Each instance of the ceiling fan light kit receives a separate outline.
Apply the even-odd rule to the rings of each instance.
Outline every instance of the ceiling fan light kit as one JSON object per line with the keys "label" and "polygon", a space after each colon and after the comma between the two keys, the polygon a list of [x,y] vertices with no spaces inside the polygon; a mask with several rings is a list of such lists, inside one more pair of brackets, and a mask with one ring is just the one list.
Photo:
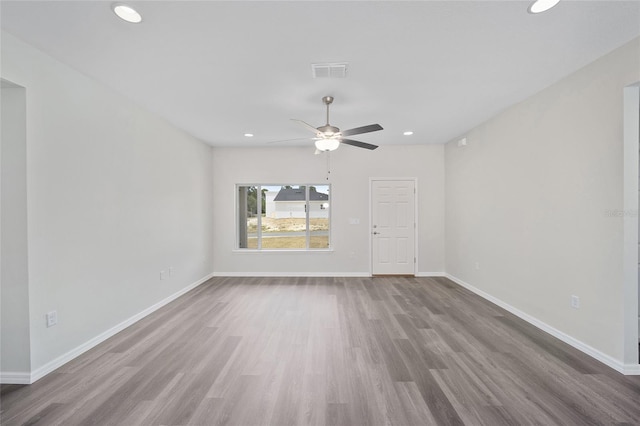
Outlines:
{"label": "ceiling fan light kit", "polygon": [[315,145],[318,150],[323,152],[336,150],[339,146],[340,142],[338,139],[332,138],[323,138],[316,141]]}

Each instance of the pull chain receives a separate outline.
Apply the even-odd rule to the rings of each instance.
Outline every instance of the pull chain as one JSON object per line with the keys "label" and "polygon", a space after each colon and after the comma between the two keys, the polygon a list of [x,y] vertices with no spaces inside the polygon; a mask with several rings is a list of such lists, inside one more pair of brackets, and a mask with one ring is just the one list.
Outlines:
{"label": "pull chain", "polygon": [[328,151],[326,152],[327,158],[327,173],[326,180],[329,181],[330,179],[330,151]]}

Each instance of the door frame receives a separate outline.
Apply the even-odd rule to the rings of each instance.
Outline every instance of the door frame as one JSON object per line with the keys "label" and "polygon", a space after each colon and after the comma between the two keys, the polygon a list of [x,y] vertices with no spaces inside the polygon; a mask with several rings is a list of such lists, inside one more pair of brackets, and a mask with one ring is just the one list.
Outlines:
{"label": "door frame", "polygon": [[621,213],[623,220],[623,309],[624,313],[623,328],[623,374],[640,375],[639,347],[638,342],[640,338],[640,311],[639,284],[640,266],[638,254],[639,248],[638,216],[639,200],[639,187],[640,111],[640,82],[624,87],[623,93],[623,209]]}
{"label": "door frame", "polygon": [[418,275],[419,253],[418,249],[419,245],[418,234],[419,236],[419,211],[418,196],[419,192],[418,185],[418,177],[369,177],[369,199],[368,203],[369,215],[368,225],[369,245],[369,276],[373,277],[373,236],[372,232],[373,212],[373,196],[372,187],[374,181],[414,181],[414,221],[415,225],[414,230],[414,259],[415,257],[413,272],[414,277]]}

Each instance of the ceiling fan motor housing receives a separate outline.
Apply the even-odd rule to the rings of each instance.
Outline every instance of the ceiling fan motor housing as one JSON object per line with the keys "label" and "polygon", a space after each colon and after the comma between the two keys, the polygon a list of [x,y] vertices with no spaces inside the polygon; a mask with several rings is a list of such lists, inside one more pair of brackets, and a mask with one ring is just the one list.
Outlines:
{"label": "ceiling fan motor housing", "polygon": [[336,135],[336,134],[340,132],[340,129],[337,127],[329,125],[325,125],[325,126],[318,127],[318,131],[322,134],[322,137],[332,137]]}

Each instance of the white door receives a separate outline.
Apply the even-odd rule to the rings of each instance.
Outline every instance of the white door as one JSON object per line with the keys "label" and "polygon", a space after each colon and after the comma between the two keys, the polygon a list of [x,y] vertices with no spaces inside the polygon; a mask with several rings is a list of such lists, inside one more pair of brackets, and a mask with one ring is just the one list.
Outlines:
{"label": "white door", "polygon": [[372,275],[415,275],[415,180],[372,180],[371,196],[372,220]]}

